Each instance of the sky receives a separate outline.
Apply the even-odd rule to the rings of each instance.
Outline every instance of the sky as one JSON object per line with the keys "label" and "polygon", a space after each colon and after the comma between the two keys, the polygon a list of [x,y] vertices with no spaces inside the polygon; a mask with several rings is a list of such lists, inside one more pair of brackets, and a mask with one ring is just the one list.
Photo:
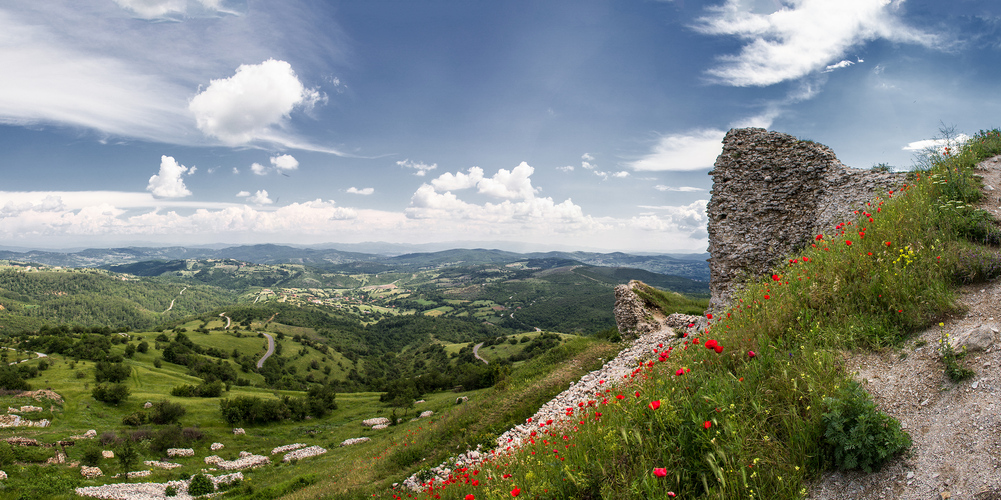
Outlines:
{"label": "sky", "polygon": [[634,0],[462,1],[48,0],[6,0],[0,7],[0,203],[0,246],[47,249],[95,247],[270,243],[303,245],[372,242],[454,244],[518,250],[584,250],[659,253],[704,252],[707,246],[705,207],[711,187],[710,172],[727,129],[762,127],[829,145],[846,165],[865,169],[882,162],[904,170],[946,130],[958,136],[1001,125],[1001,2],[977,0]]}

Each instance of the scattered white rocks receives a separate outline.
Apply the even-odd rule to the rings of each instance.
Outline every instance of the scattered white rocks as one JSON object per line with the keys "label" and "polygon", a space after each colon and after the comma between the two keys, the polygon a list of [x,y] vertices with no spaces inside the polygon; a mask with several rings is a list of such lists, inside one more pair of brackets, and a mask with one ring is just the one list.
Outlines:
{"label": "scattered white rocks", "polygon": [[21,406],[19,410],[8,406],[7,413],[14,413],[21,412],[19,413],[35,412],[39,412],[43,411],[43,408],[35,406],[27,405],[29,406]]}
{"label": "scattered white rocks", "polygon": [[389,426],[386,424],[380,424],[372,427],[372,430],[381,430],[386,428]]}
{"label": "scattered white rocks", "polygon": [[423,400],[418,400],[413,403],[415,404],[422,404],[426,402],[426,401],[422,399]]}
{"label": "scattered white rocks", "polygon": [[[189,500],[193,499],[187,492],[189,481],[171,481],[164,483],[130,483],[110,484],[101,486],[76,488],[75,492],[79,495],[110,500]],[[239,472],[218,476],[207,475],[216,486],[232,483],[236,481],[242,481],[245,477]],[[166,497],[165,491],[171,485],[176,492],[176,496]]]}
{"label": "scattered white rocks", "polygon": [[297,460],[323,454],[327,452],[327,450],[319,446],[310,446],[310,447],[299,449],[285,454],[282,460],[283,462],[287,463],[293,460]]}
{"label": "scattered white rocks", "polygon": [[456,405],[461,404],[465,402],[468,402],[468,398],[467,396],[463,396],[461,397],[457,397],[455,401],[455,403]]}
{"label": "scattered white rocks", "polygon": [[216,455],[211,455],[213,456],[208,456],[204,458],[204,462],[207,464],[212,465],[218,464],[218,463],[223,461],[224,460],[220,457]]}
{"label": "scattered white rocks", "polygon": [[149,401],[147,401],[143,406],[143,408],[148,409],[153,407],[153,403]]}
{"label": "scattered white rocks", "polygon": [[270,464],[270,460],[264,456],[251,454],[247,452],[241,452],[241,458],[233,461],[220,461],[216,463],[217,467],[224,470],[241,470],[250,468],[254,468]]}
{"label": "scattered white rocks", "polygon": [[217,451],[224,448],[226,446],[222,443],[214,442],[216,443],[212,443],[210,447],[211,451]]}
{"label": "scattered white rocks", "polygon": [[245,430],[242,428],[234,428],[233,430],[233,434],[236,435],[245,435]]}
{"label": "scattered white rocks", "polygon": [[109,450],[102,450],[101,455],[102,453],[102,458],[107,459],[111,459],[115,457],[115,455],[113,451]]}
{"label": "scattered white rocks", "polygon": [[372,418],[362,421],[362,425],[367,427],[371,427],[377,425],[385,425],[391,423],[390,419],[385,417],[378,417],[376,418]]}
{"label": "scattered white rocks", "polygon": [[167,452],[168,457],[190,457],[194,456],[194,450],[190,448],[185,449],[175,448],[169,448]]}
{"label": "scattered white rocks", "polygon": [[85,477],[90,478],[98,477],[103,475],[103,473],[99,467],[81,466],[81,475]]}
{"label": "scattered white rocks", "polygon": [[340,445],[341,447],[354,445],[370,441],[370,438],[366,437],[360,437],[358,438],[350,438],[343,441]]}
{"label": "scattered white rocks", "polygon": [[6,480],[8,476],[7,475],[5,471],[0,470],[0,480]]}
{"label": "scattered white rocks", "polygon": [[70,439],[76,440],[89,439],[95,438],[97,435],[96,430],[91,429],[91,430],[86,431],[86,433],[82,435],[78,435],[70,436]]}
{"label": "scattered white rocks", "polygon": [[304,443],[296,443],[277,447],[272,449],[271,453],[272,455],[291,451],[306,447],[307,445]]}
{"label": "scattered white rocks", "polygon": [[[429,482],[433,481],[444,482],[451,476],[454,470],[473,465],[479,463],[488,457],[488,454],[482,452],[482,448],[478,445],[475,450],[470,450],[436,467],[429,469],[429,471],[432,475]],[[403,485],[407,488],[413,491],[419,491],[423,489],[427,483],[423,483],[414,475],[404,480]]]}
{"label": "scattered white rocks", "polygon": [[51,423],[48,419],[44,419],[36,421],[22,419],[19,415],[13,414],[8,414],[4,415],[0,415],[0,428],[21,427],[48,427]]}
{"label": "scattered white rocks", "polygon": [[418,418],[426,418],[431,417],[434,413],[435,412],[429,410],[421,413]]}
{"label": "scattered white rocks", "polygon": [[151,466],[149,467],[154,467],[166,469],[172,469],[182,467],[182,465],[180,464],[170,462],[156,461],[150,460],[148,461],[144,461],[144,465]]}

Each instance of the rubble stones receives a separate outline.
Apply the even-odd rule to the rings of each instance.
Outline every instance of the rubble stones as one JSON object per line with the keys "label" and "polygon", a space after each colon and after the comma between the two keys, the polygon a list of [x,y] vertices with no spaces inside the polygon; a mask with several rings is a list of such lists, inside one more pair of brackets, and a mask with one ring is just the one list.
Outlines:
{"label": "rubble stones", "polygon": [[171,462],[155,461],[150,461],[144,461],[144,465],[152,467],[162,468],[168,470],[180,467],[183,465]]}
{"label": "rubble stones", "polygon": [[375,417],[377,418],[372,418],[362,421],[362,425],[367,427],[371,427],[377,425],[386,425],[391,422],[389,418],[381,417]]}
{"label": "rubble stones", "polygon": [[272,455],[291,451],[306,447],[307,445],[303,443],[296,443],[277,447],[272,449],[271,453]]}
{"label": "rubble stones", "polygon": [[217,451],[224,448],[226,446],[222,443],[214,442],[216,443],[212,443],[210,447],[211,451]]}
{"label": "rubble stones", "polygon": [[350,438],[343,441],[340,444],[341,447],[354,445],[370,441],[370,438],[366,437],[360,437],[358,438]]}
{"label": "rubble stones", "polygon": [[186,449],[174,448],[169,448],[167,452],[168,457],[190,457],[194,456],[194,450],[190,448]]}
{"label": "rubble stones", "polygon": [[90,478],[98,477],[103,475],[103,473],[99,467],[81,466],[81,475],[85,477]]}
{"label": "rubble stones", "polygon": [[233,434],[236,435],[245,435],[245,430],[242,428],[234,428],[233,430]]}
{"label": "rubble stones", "polygon": [[101,455],[102,453],[102,458],[107,459],[111,459],[115,457],[115,455],[113,451],[109,450],[102,450]]}
{"label": "rubble stones", "polygon": [[723,149],[709,174],[713,177],[711,198],[707,206],[710,262],[711,309],[721,309],[728,301],[736,285],[746,278],[765,274],[784,256],[811,243],[816,235],[828,233],[836,224],[855,219],[854,212],[875,196],[897,188],[905,182],[903,174],[851,169],[841,163],[830,148],[810,141],[801,141],[789,135],[757,128],[730,129],[723,142]]}
{"label": "rubble stones", "polygon": [[327,450],[319,446],[311,446],[309,447],[295,450],[284,455],[282,461],[286,463],[292,461],[319,455],[327,452]]}
{"label": "rubble stones", "polygon": [[264,456],[251,454],[247,452],[241,452],[241,458],[233,461],[220,461],[216,463],[217,467],[224,470],[241,470],[250,468],[254,468],[270,464],[270,460]]}
{"label": "rubble stones", "polygon": [[951,339],[951,344],[954,349],[958,351],[966,351],[971,352],[984,351],[990,347],[993,343],[994,335],[998,332],[998,328],[996,324],[981,324],[969,330],[967,330],[956,335]]}

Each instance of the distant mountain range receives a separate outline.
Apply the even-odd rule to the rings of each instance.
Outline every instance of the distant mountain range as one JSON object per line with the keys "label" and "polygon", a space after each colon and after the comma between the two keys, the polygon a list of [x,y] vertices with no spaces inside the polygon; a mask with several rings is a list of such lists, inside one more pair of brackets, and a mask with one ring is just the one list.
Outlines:
{"label": "distant mountain range", "polygon": [[[99,267],[106,268],[139,262],[196,259],[231,259],[259,264],[303,264],[332,271],[348,271],[369,273],[388,272],[410,272],[415,270],[475,264],[494,264],[501,265],[518,262],[555,259],[595,266],[636,268],[656,273],[683,277],[700,281],[709,281],[708,254],[669,254],[637,255],[618,252],[609,253],[560,251],[521,253],[490,249],[460,249],[392,255],[339,250],[335,248],[302,248],[282,245],[263,244],[227,247],[219,249],[204,247],[133,247],[102,249],[88,249],[72,252],[44,251],[19,251],[0,250],[0,259],[67,267]],[[372,251],[376,246],[367,246]]]}

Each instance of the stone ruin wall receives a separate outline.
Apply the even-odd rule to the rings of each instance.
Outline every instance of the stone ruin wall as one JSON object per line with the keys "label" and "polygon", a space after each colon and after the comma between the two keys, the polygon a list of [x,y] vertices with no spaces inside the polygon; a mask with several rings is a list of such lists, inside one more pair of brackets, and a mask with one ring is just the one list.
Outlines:
{"label": "stone ruin wall", "polygon": [[790,253],[811,243],[817,234],[830,233],[837,224],[855,219],[854,211],[862,208],[877,195],[904,184],[903,174],[848,168],[840,162],[829,147],[810,141],[801,141],[789,135],[757,128],[730,129],[723,141],[723,150],[709,174],[713,177],[712,195],[707,207],[710,262],[711,310],[718,310],[726,305],[735,286],[750,276],[758,276],[768,272]]}

